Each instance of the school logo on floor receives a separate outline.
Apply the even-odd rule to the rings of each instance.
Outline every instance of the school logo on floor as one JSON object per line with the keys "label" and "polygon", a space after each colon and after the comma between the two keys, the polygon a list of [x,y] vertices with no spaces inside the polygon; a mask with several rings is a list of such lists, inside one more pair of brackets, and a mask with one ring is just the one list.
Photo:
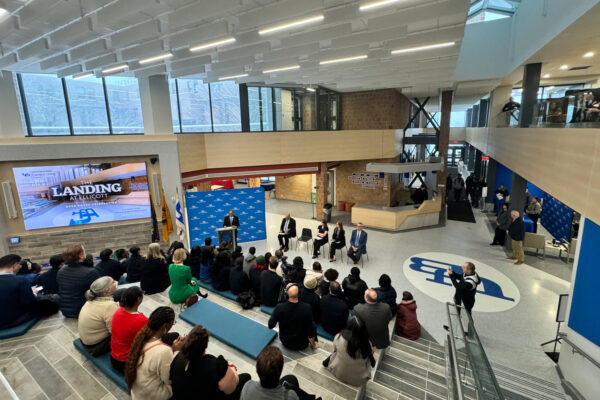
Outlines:
{"label": "school logo on floor", "polygon": [[469,261],[473,263],[482,282],[478,286],[474,311],[483,312],[499,312],[508,310],[517,305],[520,299],[520,293],[514,282],[501,272],[483,263],[468,257],[449,253],[430,252],[417,254],[409,258],[404,262],[403,271],[409,281],[418,289],[429,296],[442,302],[452,302],[455,291],[446,269],[450,268],[457,273],[462,273],[462,263]]}

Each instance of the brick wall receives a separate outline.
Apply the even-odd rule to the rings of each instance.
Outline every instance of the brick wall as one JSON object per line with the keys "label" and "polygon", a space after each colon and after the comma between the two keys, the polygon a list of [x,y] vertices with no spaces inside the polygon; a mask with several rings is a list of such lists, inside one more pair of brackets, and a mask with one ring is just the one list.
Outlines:
{"label": "brick wall", "polygon": [[277,176],[275,181],[276,189],[276,198],[300,201],[311,203],[312,181],[312,174],[305,174],[303,175],[281,176]]}
{"label": "brick wall", "polygon": [[68,246],[74,244],[82,244],[88,253],[98,257],[100,251],[106,248],[116,249],[121,248],[128,248],[134,245],[139,246],[144,254],[151,241],[151,232],[152,224],[149,220],[141,222],[106,226],[98,226],[80,229],[67,229],[59,231],[35,234],[29,233],[20,237],[22,242],[15,244],[9,244],[9,251],[39,263],[47,263],[52,255],[61,253]]}
{"label": "brick wall", "polygon": [[343,201],[355,203],[380,206],[392,206],[392,197],[393,187],[390,174],[385,174],[383,178],[374,178],[376,185],[373,189],[367,188],[363,188],[361,184],[355,183],[349,178],[354,173],[368,173],[365,166],[369,162],[374,162],[378,163],[385,162],[399,162],[396,158],[392,159],[385,159],[362,161],[352,161],[342,162],[336,169],[336,197],[337,201]]}
{"label": "brick wall", "polygon": [[408,99],[395,89],[386,89],[382,90],[378,90],[359,92],[341,93],[341,129],[345,130],[358,129],[399,129],[404,128],[409,119],[409,110],[410,104]]}

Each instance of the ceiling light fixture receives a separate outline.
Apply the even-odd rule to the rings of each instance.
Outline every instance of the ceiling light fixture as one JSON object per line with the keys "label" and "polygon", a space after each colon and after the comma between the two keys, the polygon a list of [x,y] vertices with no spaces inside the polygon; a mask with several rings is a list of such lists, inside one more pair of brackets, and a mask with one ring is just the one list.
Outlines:
{"label": "ceiling light fixture", "polygon": [[142,59],[139,60],[139,64],[146,64],[162,60],[169,58],[170,58],[174,55],[170,52],[166,52],[168,53],[165,53],[150,57]]}
{"label": "ceiling light fixture", "polygon": [[233,43],[237,40],[235,38],[231,37],[232,38],[228,38],[215,41],[195,46],[191,47],[189,51],[196,52],[204,49],[216,47],[232,43]]}
{"label": "ceiling light fixture", "polygon": [[306,90],[310,92],[315,92],[316,90],[316,89],[309,87],[307,87]]}
{"label": "ceiling light fixture", "polygon": [[546,89],[551,90],[555,88],[555,86],[551,86]]}
{"label": "ceiling light fixture", "polygon": [[560,70],[567,70],[569,68],[568,65],[562,65],[561,67],[560,65]]}
{"label": "ceiling light fixture", "polygon": [[8,15],[8,11],[5,8],[1,7],[0,8],[0,18],[6,15],[7,13]]}
{"label": "ceiling light fixture", "polygon": [[218,79],[219,81],[228,80],[232,80],[237,78],[246,77],[249,75],[246,73],[244,73],[242,74],[233,75],[220,77]]}
{"label": "ceiling light fixture", "polygon": [[264,69],[263,74],[267,74],[277,72],[287,71],[291,70],[295,70],[300,68],[300,65],[292,65],[294,66],[290,66],[277,68],[265,70]]}
{"label": "ceiling light fixture", "polygon": [[364,4],[359,7],[359,11],[364,11],[388,5],[394,3],[395,3],[399,0],[379,0],[381,1],[376,1]]}
{"label": "ceiling light fixture", "polygon": [[589,58],[593,57],[595,53],[590,51],[590,52],[585,53],[583,56],[585,58]]}
{"label": "ceiling light fixture", "polygon": [[258,33],[261,35],[272,33],[291,28],[302,25],[310,23],[322,21],[325,17],[322,15],[318,15],[312,17],[303,19],[272,27],[261,30]]}
{"label": "ceiling light fixture", "polygon": [[128,65],[126,64],[121,64],[123,65],[118,65],[113,67],[107,68],[102,70],[102,74],[103,72],[104,74],[118,71],[124,70],[128,68]]}
{"label": "ceiling light fixture", "polygon": [[545,79],[550,78],[550,74],[545,74],[544,73],[543,78],[547,78]]}
{"label": "ceiling light fixture", "polygon": [[390,53],[394,55],[415,52],[428,50],[446,47],[450,47],[455,45],[454,41],[450,42],[446,42],[428,45],[409,48],[393,50]]}
{"label": "ceiling light fixture", "polygon": [[77,75],[72,77],[73,80],[77,80],[86,78],[94,76],[95,75],[91,72],[87,72],[89,73],[80,74],[82,75]]}
{"label": "ceiling light fixture", "polygon": [[357,56],[348,57],[342,58],[332,59],[328,60],[320,61],[319,65],[324,65],[336,63],[353,61],[365,59],[369,56],[365,55],[359,55]]}

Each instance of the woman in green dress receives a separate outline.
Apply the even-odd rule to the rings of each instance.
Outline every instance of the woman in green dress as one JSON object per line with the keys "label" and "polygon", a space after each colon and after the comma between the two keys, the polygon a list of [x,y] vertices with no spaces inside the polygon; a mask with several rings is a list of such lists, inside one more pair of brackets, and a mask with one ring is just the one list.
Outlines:
{"label": "woman in green dress", "polygon": [[[169,290],[169,297],[172,303],[177,304],[183,303],[190,295],[199,294],[199,288],[197,284],[197,279],[192,276],[190,267],[183,264],[187,256],[187,255],[184,249],[177,249],[173,255],[173,263],[169,267],[169,275],[171,282],[171,286]],[[206,297],[206,295],[201,295],[202,297]]]}

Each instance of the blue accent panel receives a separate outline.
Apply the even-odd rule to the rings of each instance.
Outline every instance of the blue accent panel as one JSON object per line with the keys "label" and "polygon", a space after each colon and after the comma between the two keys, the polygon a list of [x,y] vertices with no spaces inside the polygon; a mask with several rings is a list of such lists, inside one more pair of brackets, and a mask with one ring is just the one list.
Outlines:
{"label": "blue accent panel", "polygon": [[541,223],[555,239],[561,239],[570,240],[573,215],[573,210],[547,193],[543,198],[543,206],[540,218]]}
{"label": "blue accent panel", "polygon": [[544,191],[540,189],[536,186],[530,182],[527,182],[527,187],[529,192],[532,197],[537,197],[540,199],[542,199],[544,197],[545,193]]}
{"label": "blue accent panel", "polygon": [[510,193],[511,188],[513,173],[510,169],[499,163],[497,163],[496,175],[495,180],[495,186],[493,189],[495,192],[501,184],[505,184],[504,185]]}
{"label": "blue accent panel", "polygon": [[600,226],[585,218],[583,234],[580,239],[581,243],[572,299],[571,304],[568,326],[596,345],[600,346],[600,318],[599,314],[600,306],[600,297],[598,293],[597,265],[600,252],[598,245],[600,242]]}
{"label": "blue accent panel", "polygon": [[211,237],[214,243],[218,241],[216,229],[222,227],[224,219],[230,209],[234,210],[235,215],[239,217],[240,225],[238,232],[238,243],[266,240],[265,197],[264,188],[258,188],[236,189],[213,191],[194,192],[186,193],[186,202],[188,217],[190,241],[191,246],[197,245],[202,246],[206,237]]}

